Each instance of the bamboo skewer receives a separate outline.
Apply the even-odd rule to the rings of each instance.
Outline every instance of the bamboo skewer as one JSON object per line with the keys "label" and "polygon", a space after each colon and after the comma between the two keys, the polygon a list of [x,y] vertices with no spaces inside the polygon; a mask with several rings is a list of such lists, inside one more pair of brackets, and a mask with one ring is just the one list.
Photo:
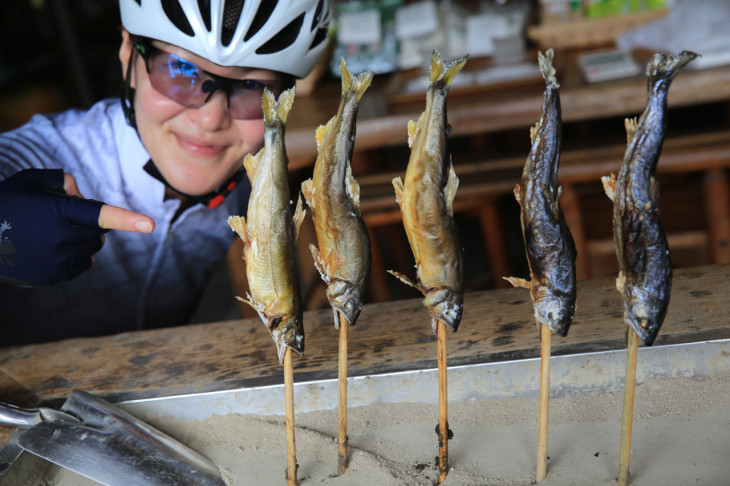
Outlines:
{"label": "bamboo skewer", "polygon": [[438,430],[439,452],[438,456],[439,484],[444,482],[449,471],[448,458],[448,445],[449,435],[448,418],[447,379],[446,326],[443,322],[438,321],[437,326],[437,359],[438,363],[439,417]]}
{"label": "bamboo skewer", "polygon": [[551,331],[546,325],[540,325],[541,353],[540,384],[539,407],[538,436],[537,461],[536,482],[540,482],[545,478],[547,469],[547,450],[548,436],[550,372],[551,342]]}
{"label": "bamboo skewer", "polygon": [[337,474],[342,475],[346,472],[347,466],[348,436],[347,438],[347,370],[348,348],[348,322],[344,315],[336,311],[335,312],[339,320],[339,346],[338,369],[338,442],[339,446],[338,451],[338,467]]}
{"label": "bamboo skewer", "polygon": [[627,351],[626,370],[624,392],[624,402],[622,420],[621,439],[619,463],[618,486],[627,486],[629,481],[629,470],[630,446],[632,429],[634,397],[635,389],[637,360],[638,334],[629,328],[627,339]]}
{"label": "bamboo skewer", "polygon": [[285,352],[283,361],[284,371],[285,397],[286,445],[287,443],[287,469],[286,474],[288,486],[297,486],[297,468],[295,438],[294,406],[293,393],[293,375],[292,350],[288,347]]}

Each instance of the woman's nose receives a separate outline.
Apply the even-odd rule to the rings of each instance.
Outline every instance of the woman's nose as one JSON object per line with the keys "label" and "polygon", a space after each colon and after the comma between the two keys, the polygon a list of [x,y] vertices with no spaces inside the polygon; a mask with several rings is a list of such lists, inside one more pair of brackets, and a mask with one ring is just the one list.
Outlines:
{"label": "woman's nose", "polygon": [[216,90],[210,97],[203,106],[196,109],[188,109],[188,115],[193,118],[196,123],[203,129],[207,131],[214,131],[227,128],[231,122],[228,106],[228,94],[223,90]]}

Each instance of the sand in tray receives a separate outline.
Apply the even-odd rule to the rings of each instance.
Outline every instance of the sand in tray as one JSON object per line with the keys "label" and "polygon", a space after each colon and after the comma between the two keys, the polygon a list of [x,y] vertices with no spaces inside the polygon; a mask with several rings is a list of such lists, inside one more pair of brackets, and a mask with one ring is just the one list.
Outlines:
{"label": "sand in tray", "polygon": [[[730,424],[730,374],[701,379],[679,378],[650,380],[637,387],[631,486],[663,484],[723,484],[730,475],[730,436],[727,432]],[[436,404],[376,404],[351,409],[348,415],[350,443],[350,464],[345,475],[337,478],[337,410],[297,414],[298,477],[300,486],[360,486],[366,484],[385,486],[433,486],[438,476],[433,445],[438,414]],[[534,445],[537,429],[537,406],[534,398],[489,399],[450,404],[450,425],[455,434],[450,451],[451,470],[443,486],[531,485],[534,481]],[[551,408],[550,445],[547,476],[540,486],[614,485],[618,459],[622,392],[554,398]],[[220,468],[229,485],[285,485],[286,451],[283,417],[229,415],[215,417],[202,421],[183,421],[176,419],[147,419],[154,425],[212,459]],[[59,486],[92,486],[97,483],[63,471],[55,480],[38,484]]]}

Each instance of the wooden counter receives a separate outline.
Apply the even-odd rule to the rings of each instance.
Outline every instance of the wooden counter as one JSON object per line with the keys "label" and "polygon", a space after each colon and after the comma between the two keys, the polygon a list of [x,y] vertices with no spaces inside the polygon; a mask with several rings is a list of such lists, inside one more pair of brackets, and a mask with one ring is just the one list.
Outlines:
{"label": "wooden counter", "polygon": [[[175,328],[127,333],[106,337],[67,340],[60,342],[0,349],[0,399],[27,405],[64,397],[74,388],[84,389],[115,400],[162,396],[246,387],[283,382],[282,370],[277,360],[274,343],[260,320],[256,318]],[[521,289],[501,289],[467,294],[461,328],[448,336],[448,356],[450,365],[539,357],[539,344],[528,291]],[[429,319],[418,298],[365,306],[357,325],[350,330],[349,375],[356,376],[435,367],[436,346]],[[668,315],[656,344],[682,343],[730,337],[730,264],[676,270]],[[559,355],[624,348],[626,327],[622,321],[622,304],[612,277],[579,282],[578,311],[568,337],[553,337],[553,355]],[[331,310],[305,312],[306,349],[304,357],[295,357],[295,380],[302,381],[337,377],[337,334],[333,327]]]}

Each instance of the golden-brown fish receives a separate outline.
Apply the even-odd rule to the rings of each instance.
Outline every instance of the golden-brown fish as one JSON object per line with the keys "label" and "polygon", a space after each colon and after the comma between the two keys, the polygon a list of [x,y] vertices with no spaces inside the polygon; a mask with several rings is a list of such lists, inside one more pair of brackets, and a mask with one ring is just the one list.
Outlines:
{"label": "golden-brown fish", "polygon": [[280,364],[287,346],[302,355],[304,348],[304,333],[302,319],[302,309],[296,264],[295,243],[299,226],[303,220],[304,212],[300,198],[292,217],[288,177],[288,163],[284,143],[285,124],[296,93],[293,88],[282,93],[277,102],[270,91],[264,90],[262,102],[265,126],[265,145],[255,156],[247,155],[244,159],[244,166],[252,185],[247,217],[235,216],[228,217],[228,223],[244,242],[244,256],[250,292],[245,299],[238,297],[256,310],[269,330],[276,344]]}
{"label": "golden-brown fish", "polygon": [[550,330],[565,336],[573,319],[576,306],[576,248],[558,201],[561,191],[558,182],[558,173],[562,127],[559,88],[552,63],[553,51],[549,48],[545,55],[538,53],[540,70],[546,82],[541,117],[536,126],[530,131],[532,148],[524,167],[521,183],[515,187],[514,192],[521,209],[521,224],[530,272],[530,281],[512,277],[505,278],[513,285],[530,289],[537,325],[547,325]]}
{"label": "golden-brown fish", "polygon": [[393,180],[397,200],[400,205],[404,227],[416,262],[418,282],[414,283],[402,274],[389,271],[403,282],[420,290],[425,295],[424,306],[431,315],[435,334],[437,321],[441,321],[455,331],[460,323],[463,307],[463,259],[456,226],[453,219],[453,201],[459,183],[448,155],[447,144],[448,130],[446,108],[446,98],[453,79],[466,63],[466,57],[445,65],[438,53],[434,51],[430,73],[430,82],[427,92],[426,108],[417,122],[410,121],[408,127],[411,154],[405,176],[405,183],[398,177]]}
{"label": "golden-brown fish", "polygon": [[647,86],[648,96],[645,108],[639,119],[626,119],[627,147],[618,177],[602,177],[607,194],[614,202],[613,221],[614,240],[619,266],[617,288],[624,298],[624,319],[648,347],[652,345],[663,322],[668,307],[671,291],[672,269],[666,237],[660,221],[658,208],[659,188],[654,176],[663,144],[666,121],[668,89],[678,71],[698,55],[692,52],[684,51],[677,56],[658,53],[651,58],[647,66]]}
{"label": "golden-brown fish", "polygon": [[312,212],[319,248],[310,245],[315,265],[327,285],[327,297],[335,313],[335,328],[339,327],[336,311],[342,312],[349,324],[355,324],[360,313],[370,271],[371,255],[369,235],[360,214],[359,197],[359,185],[352,176],[350,163],[355,139],[357,113],[361,97],[372,81],[373,72],[364,72],[353,78],[342,58],[341,62],[342,82],[342,93],[338,113],[324,126],[320,126],[316,132],[318,155],[314,167],[313,178],[302,183],[302,192]]}

